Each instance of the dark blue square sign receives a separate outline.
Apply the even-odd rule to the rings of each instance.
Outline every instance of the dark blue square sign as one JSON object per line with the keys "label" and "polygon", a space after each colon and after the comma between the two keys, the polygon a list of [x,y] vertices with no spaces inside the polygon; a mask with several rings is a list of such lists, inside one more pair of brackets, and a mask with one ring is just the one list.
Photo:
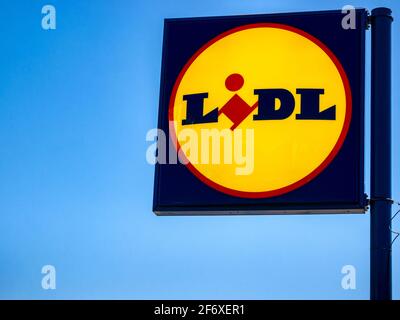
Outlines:
{"label": "dark blue square sign", "polygon": [[255,214],[351,213],[365,213],[367,202],[364,189],[364,78],[365,32],[367,24],[367,12],[363,9],[345,12],[333,11],[178,19],[165,19],[156,161],[153,211],[158,215]]}

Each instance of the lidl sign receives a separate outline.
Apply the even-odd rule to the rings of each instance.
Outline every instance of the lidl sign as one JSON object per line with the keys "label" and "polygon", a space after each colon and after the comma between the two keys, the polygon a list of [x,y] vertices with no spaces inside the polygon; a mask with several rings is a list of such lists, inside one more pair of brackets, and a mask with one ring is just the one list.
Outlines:
{"label": "lidl sign", "polygon": [[234,214],[295,213],[348,213],[365,211],[363,150],[364,130],[364,44],[366,20],[366,10],[356,10],[354,28],[343,28],[341,11],[183,19],[169,19],[165,20],[159,118],[158,128],[165,134],[164,140],[159,137],[154,192],[154,211],[158,214]]}

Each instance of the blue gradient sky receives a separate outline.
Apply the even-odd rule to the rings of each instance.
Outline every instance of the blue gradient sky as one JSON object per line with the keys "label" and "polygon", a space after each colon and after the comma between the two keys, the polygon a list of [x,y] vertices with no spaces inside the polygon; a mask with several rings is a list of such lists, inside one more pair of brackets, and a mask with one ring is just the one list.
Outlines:
{"label": "blue gradient sky", "polygon": [[[1,0],[0,9],[0,298],[171,298],[336,299],[367,299],[369,295],[369,215],[260,216],[232,217],[156,217],[151,211],[154,167],[146,163],[145,152],[149,144],[145,140],[146,131],[156,126],[160,73],[163,18],[262,13],[329,9],[338,9],[347,4],[369,8],[385,5],[392,8],[394,16],[393,34],[400,34],[400,1],[306,1],[299,0],[209,1],[104,1],[51,1],[57,10],[57,31],[44,31],[41,27],[41,9],[48,1]],[[344,291],[341,287],[341,267],[352,263],[357,269],[357,290]],[[55,265],[57,272],[57,290],[44,291],[41,287],[41,267],[47,264]],[[400,239],[393,248],[394,298],[400,299]],[[399,170],[399,146],[397,142],[393,147],[393,198],[400,199]],[[393,88],[399,88],[399,59],[393,59]],[[399,119],[399,90],[393,90],[394,123]],[[399,42],[395,37],[392,56],[399,57]],[[367,144],[367,191],[369,187],[369,148]],[[367,94],[369,90],[369,54],[367,50]],[[396,124],[393,130],[396,142],[400,129]],[[365,106],[369,114],[369,93]],[[400,218],[393,224],[400,230]],[[371,33],[367,32],[367,49]]]}

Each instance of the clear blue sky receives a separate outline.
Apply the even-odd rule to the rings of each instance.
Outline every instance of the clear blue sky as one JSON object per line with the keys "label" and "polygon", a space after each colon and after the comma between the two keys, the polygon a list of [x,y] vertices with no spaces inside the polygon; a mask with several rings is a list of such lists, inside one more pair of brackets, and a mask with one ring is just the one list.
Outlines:
{"label": "clear blue sky", "polygon": [[[369,215],[259,216],[235,217],[157,217],[151,212],[154,168],[146,162],[145,151],[149,144],[145,140],[146,131],[156,126],[160,75],[163,18],[281,12],[328,9],[338,9],[347,4],[369,8],[385,5],[392,8],[394,16],[393,34],[400,34],[400,2],[396,0],[386,1],[334,1],[277,0],[127,1],[84,0],[78,1],[51,1],[57,10],[57,30],[44,32],[41,27],[41,9],[48,1],[1,0],[0,8],[0,298],[173,298],[336,299],[367,299],[369,295]],[[346,291],[341,288],[341,267],[348,263],[357,267],[357,289]],[[55,265],[57,272],[57,289],[46,291],[41,288],[41,267],[47,264]],[[400,239],[393,249],[394,298],[400,299]],[[399,143],[393,145],[393,197],[400,200],[399,169]],[[399,90],[393,89],[394,136],[399,138]],[[393,88],[399,88],[399,59],[393,59]],[[393,57],[400,57],[399,37],[394,37]],[[369,92],[369,53],[367,49],[367,91]],[[367,155],[366,187],[368,191],[369,163]],[[368,114],[370,99],[367,93],[366,107]],[[400,218],[393,224],[400,230]],[[367,32],[367,48],[371,33]]]}

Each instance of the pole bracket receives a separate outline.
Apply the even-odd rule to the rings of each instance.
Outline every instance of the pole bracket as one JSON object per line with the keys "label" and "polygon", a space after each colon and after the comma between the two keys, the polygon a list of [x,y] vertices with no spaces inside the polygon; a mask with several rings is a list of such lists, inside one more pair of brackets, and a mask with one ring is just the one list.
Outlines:
{"label": "pole bracket", "polygon": [[396,203],[396,201],[394,199],[382,197],[374,197],[376,198],[371,198],[367,199],[367,200],[369,204],[373,202],[383,201],[390,202],[392,204]]}

